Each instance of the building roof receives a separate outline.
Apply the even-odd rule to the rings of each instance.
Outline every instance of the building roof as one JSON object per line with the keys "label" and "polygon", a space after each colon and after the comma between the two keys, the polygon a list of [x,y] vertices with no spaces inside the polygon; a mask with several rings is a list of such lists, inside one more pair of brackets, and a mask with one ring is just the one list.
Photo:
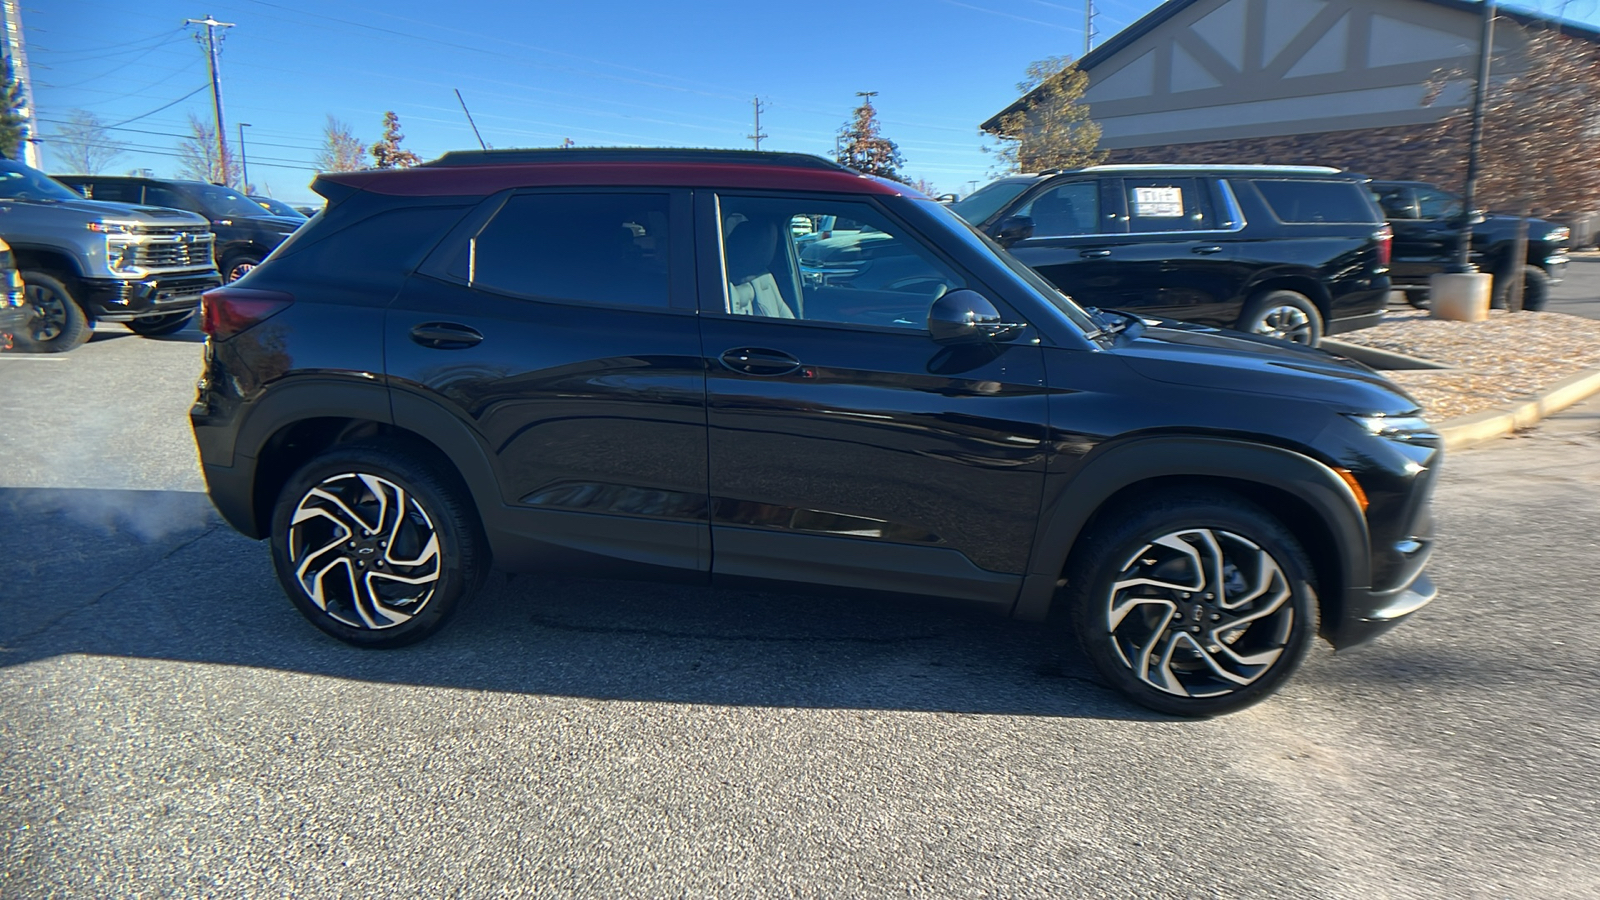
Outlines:
{"label": "building roof", "polygon": [[[1168,0],[1087,53],[1076,62],[1080,70],[1088,72],[1138,40],[1161,26],[1177,14],[1193,5],[1198,0]],[[1600,30],[1553,17],[1498,7],[1497,17],[1511,20],[1523,25],[1554,29],[1565,35],[1600,44]],[[1482,0],[1410,0],[1481,16]],[[1030,91],[981,124],[979,129],[992,133],[998,130],[1001,118],[1023,109],[1025,101],[1035,92]]]}

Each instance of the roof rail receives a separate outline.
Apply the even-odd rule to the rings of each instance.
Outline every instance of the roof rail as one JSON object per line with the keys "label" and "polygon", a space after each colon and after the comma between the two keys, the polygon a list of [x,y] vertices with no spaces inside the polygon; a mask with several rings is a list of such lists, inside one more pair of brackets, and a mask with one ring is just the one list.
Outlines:
{"label": "roof rail", "polygon": [[423,164],[427,166],[479,166],[542,163],[547,164],[613,162],[664,163],[759,164],[813,169],[846,170],[845,166],[815,155],[787,152],[721,149],[620,147],[616,148],[585,148],[575,149],[553,148],[463,151],[449,151],[437,159]]}

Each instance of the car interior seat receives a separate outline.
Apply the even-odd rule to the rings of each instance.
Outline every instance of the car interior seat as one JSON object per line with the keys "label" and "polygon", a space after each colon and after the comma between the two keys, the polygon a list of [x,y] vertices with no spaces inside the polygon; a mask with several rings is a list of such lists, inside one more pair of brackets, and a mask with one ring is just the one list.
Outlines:
{"label": "car interior seat", "polygon": [[1089,230],[1074,202],[1064,189],[1047,192],[1032,203],[1031,216],[1034,222],[1034,233],[1040,236],[1082,234]]}
{"label": "car interior seat", "polygon": [[795,314],[784,298],[772,270],[775,255],[779,245],[779,233],[776,224],[765,219],[737,216],[729,219],[724,240],[726,257],[728,285],[727,300],[729,313],[740,315],[755,315],[779,318],[795,318]]}

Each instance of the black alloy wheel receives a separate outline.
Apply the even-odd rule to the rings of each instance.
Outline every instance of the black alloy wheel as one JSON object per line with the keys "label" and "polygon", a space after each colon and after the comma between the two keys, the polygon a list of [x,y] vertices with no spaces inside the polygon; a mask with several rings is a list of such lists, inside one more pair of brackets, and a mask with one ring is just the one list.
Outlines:
{"label": "black alloy wheel", "polygon": [[1286,290],[1272,290],[1254,297],[1245,306],[1240,316],[1238,330],[1284,340],[1310,347],[1316,347],[1320,342],[1323,332],[1322,316],[1313,302],[1303,294]]}
{"label": "black alloy wheel", "polygon": [[153,316],[148,316],[125,323],[130,330],[142,336],[153,337],[170,335],[183,330],[194,317],[196,313],[192,310]]}
{"label": "black alloy wheel", "polygon": [[83,310],[74,299],[65,281],[53,275],[38,271],[21,271],[20,276],[23,281],[26,303],[32,314],[31,324],[16,336],[19,348],[39,352],[68,352],[86,343],[92,335],[92,326]]}
{"label": "black alloy wheel", "polygon": [[319,629],[345,642],[366,647],[395,647],[415,642],[437,631],[478,589],[486,570],[486,544],[475,510],[453,478],[432,468],[421,456],[369,442],[338,446],[302,467],[284,486],[275,508],[271,536],[272,555],[280,583],[298,610]]}
{"label": "black alloy wheel", "polygon": [[1295,538],[1273,516],[1232,494],[1191,489],[1165,497],[1149,496],[1111,516],[1074,552],[1067,572],[1066,611],[1083,651],[1111,685],[1136,702],[1163,713],[1195,717],[1218,715],[1250,705],[1275,692],[1300,665],[1317,631],[1317,607],[1307,560]]}

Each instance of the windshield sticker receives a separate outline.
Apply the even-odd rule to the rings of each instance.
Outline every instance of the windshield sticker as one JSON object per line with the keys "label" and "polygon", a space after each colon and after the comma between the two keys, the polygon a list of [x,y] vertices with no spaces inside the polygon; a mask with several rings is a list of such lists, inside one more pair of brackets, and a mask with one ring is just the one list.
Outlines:
{"label": "windshield sticker", "polygon": [[1135,187],[1133,191],[1134,195],[1134,216],[1144,218],[1181,218],[1183,214],[1183,204],[1181,188],[1175,187]]}

